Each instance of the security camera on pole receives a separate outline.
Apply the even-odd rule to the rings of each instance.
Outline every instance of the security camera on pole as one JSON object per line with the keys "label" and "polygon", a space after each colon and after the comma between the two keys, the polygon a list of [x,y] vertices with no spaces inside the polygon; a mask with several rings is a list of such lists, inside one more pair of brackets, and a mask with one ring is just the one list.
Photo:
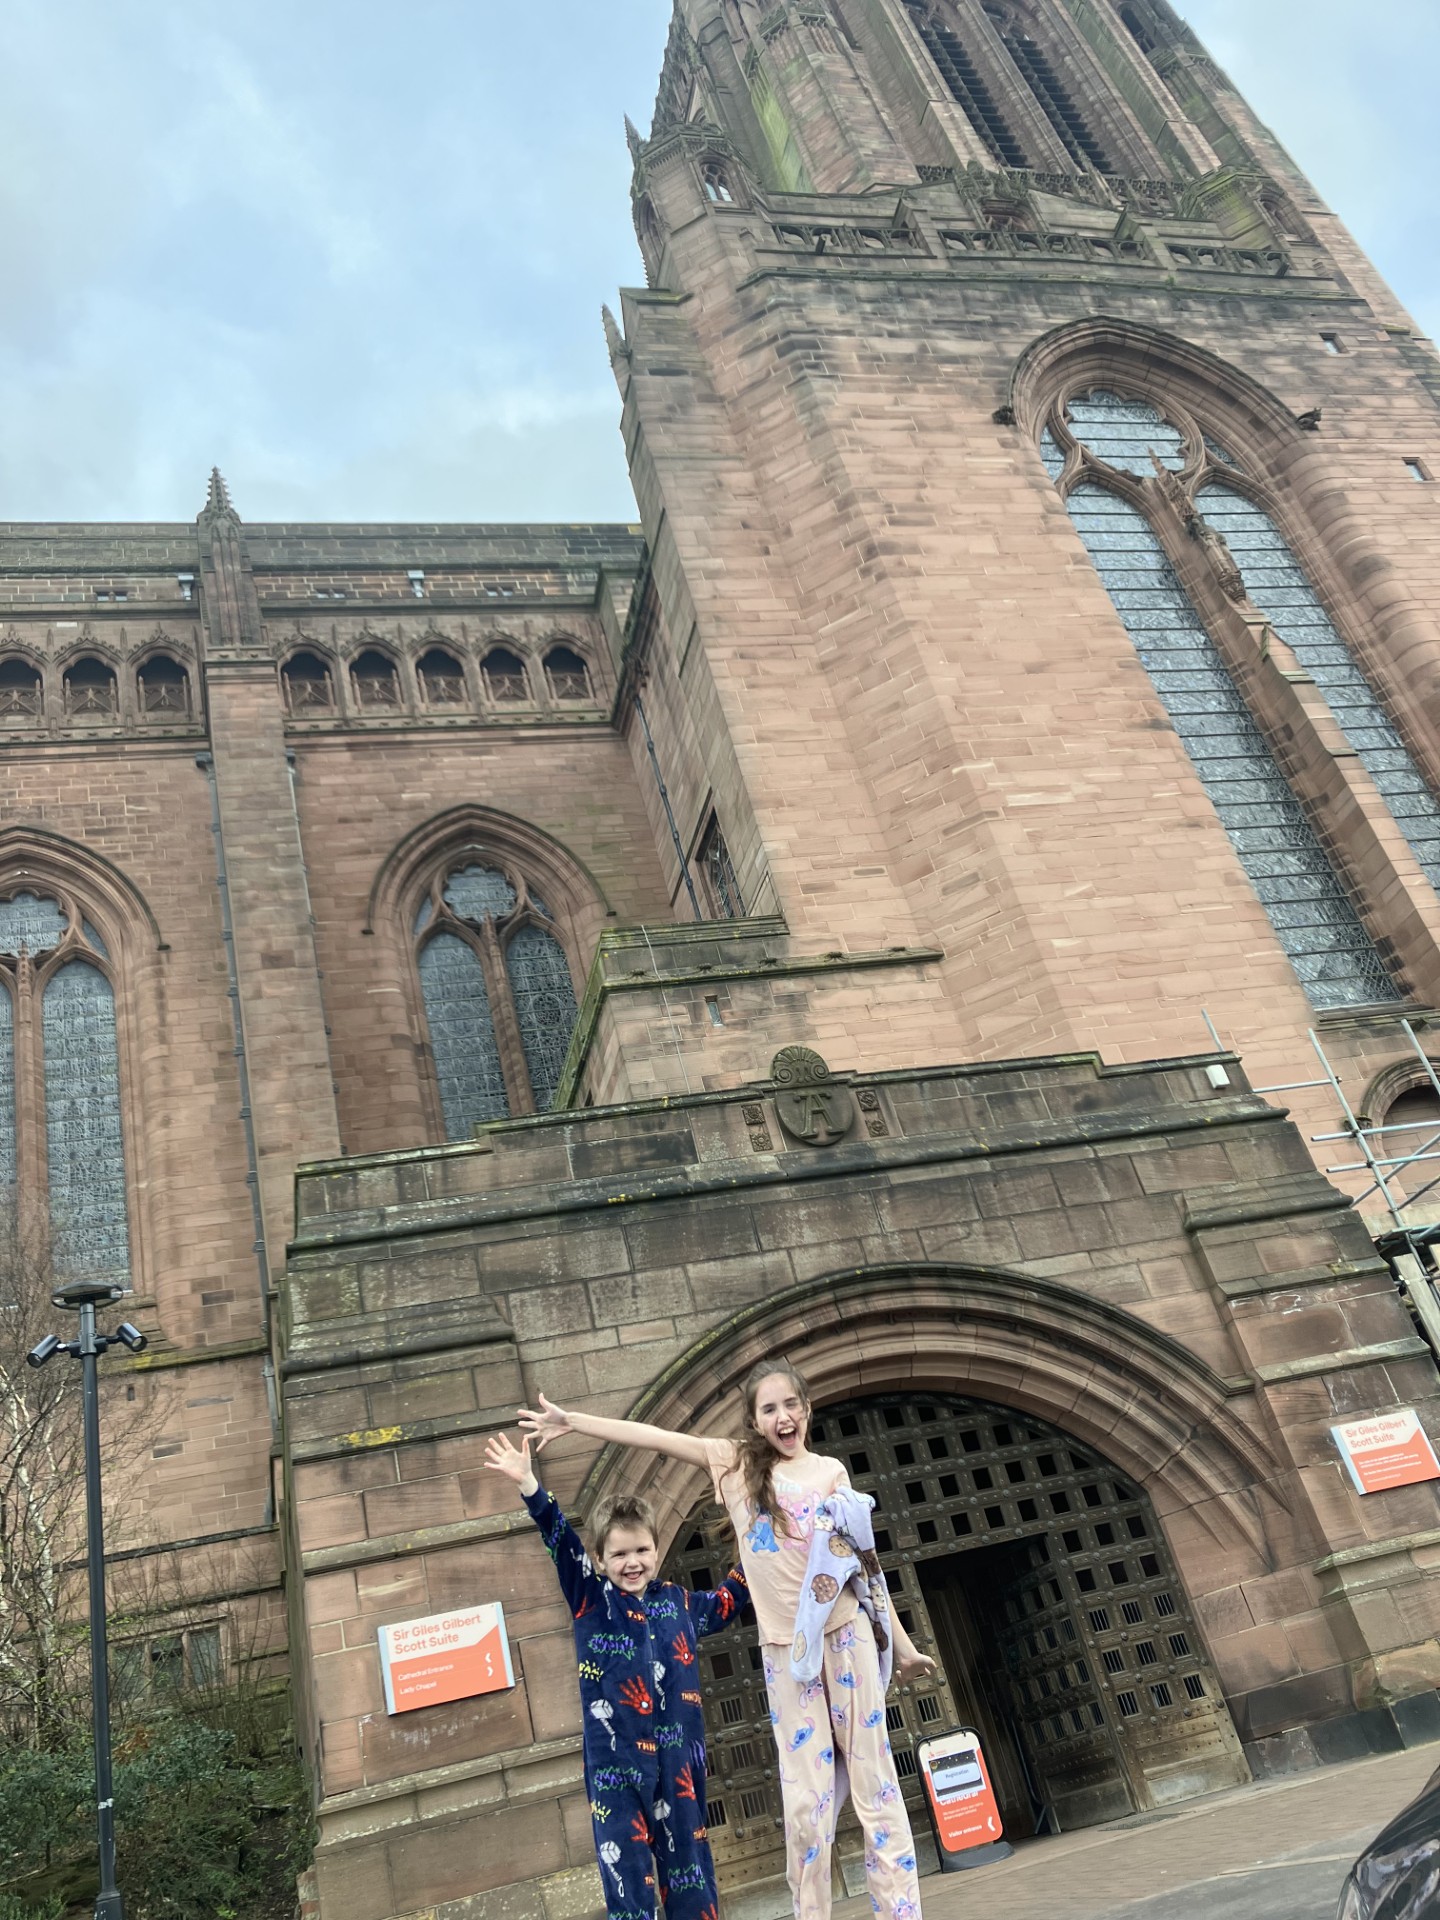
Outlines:
{"label": "security camera on pole", "polygon": [[94,1749],[100,1884],[94,1911],[95,1920],[124,1920],[123,1898],[117,1886],[110,1732],[104,1553],[97,1359],[117,1343],[137,1353],[146,1349],[146,1337],[128,1321],[121,1324],[112,1335],[99,1332],[96,1319],[97,1307],[112,1305],[124,1297],[126,1290],[105,1279],[74,1280],[51,1294],[54,1305],[79,1314],[79,1337],[67,1343],[49,1335],[27,1354],[28,1363],[38,1370],[59,1352],[81,1360],[83,1377],[84,1456],[87,1512],[87,1551]]}

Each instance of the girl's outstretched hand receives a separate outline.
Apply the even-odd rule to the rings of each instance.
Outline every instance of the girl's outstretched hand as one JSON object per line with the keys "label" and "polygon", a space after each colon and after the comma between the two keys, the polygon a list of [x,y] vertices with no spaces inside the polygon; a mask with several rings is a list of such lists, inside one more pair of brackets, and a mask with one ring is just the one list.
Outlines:
{"label": "girl's outstretched hand", "polygon": [[528,1436],[517,1449],[506,1434],[495,1434],[487,1441],[485,1458],[487,1466],[511,1479],[522,1494],[533,1494],[538,1488],[538,1481],[532,1469]]}
{"label": "girl's outstretched hand", "polygon": [[534,1440],[537,1452],[542,1451],[550,1441],[572,1431],[569,1414],[552,1403],[542,1391],[539,1395],[539,1410],[523,1409],[518,1410],[517,1418],[527,1437]]}
{"label": "girl's outstretched hand", "polygon": [[914,1679],[933,1674],[937,1671],[937,1664],[934,1658],[922,1652],[912,1644],[904,1647],[897,1645],[892,1680],[896,1683],[904,1683]]}

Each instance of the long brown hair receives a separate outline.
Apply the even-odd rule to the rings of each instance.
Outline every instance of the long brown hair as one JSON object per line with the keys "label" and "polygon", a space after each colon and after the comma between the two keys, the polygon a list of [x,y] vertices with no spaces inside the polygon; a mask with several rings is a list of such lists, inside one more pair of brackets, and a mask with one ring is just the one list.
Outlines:
{"label": "long brown hair", "polygon": [[773,1483],[773,1467],[779,1457],[768,1440],[755,1429],[754,1423],[759,1390],[764,1381],[777,1375],[787,1379],[802,1399],[806,1415],[806,1442],[808,1446],[811,1397],[804,1376],[786,1359],[778,1358],[757,1364],[747,1376],[741,1388],[746,1414],[746,1430],[737,1444],[737,1467],[742,1476],[747,1503],[754,1513],[767,1515],[777,1533],[789,1535],[792,1531],[790,1517],[776,1499]]}

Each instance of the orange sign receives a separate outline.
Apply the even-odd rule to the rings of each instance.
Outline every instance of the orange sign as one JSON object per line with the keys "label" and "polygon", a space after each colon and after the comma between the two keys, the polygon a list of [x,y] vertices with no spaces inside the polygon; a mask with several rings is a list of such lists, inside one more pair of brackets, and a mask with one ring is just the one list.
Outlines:
{"label": "orange sign", "polygon": [[387,1708],[392,1715],[470,1698],[515,1686],[515,1682],[501,1604],[494,1603],[389,1626],[379,1629],[379,1644]]}
{"label": "orange sign", "polygon": [[1333,1427],[1332,1434],[1359,1494],[1365,1495],[1440,1478],[1440,1461],[1414,1410],[1399,1411]]}
{"label": "orange sign", "polygon": [[1003,1842],[1003,1825],[978,1734],[973,1729],[964,1729],[918,1743],[917,1754],[942,1856],[958,1854],[975,1848],[997,1846]]}

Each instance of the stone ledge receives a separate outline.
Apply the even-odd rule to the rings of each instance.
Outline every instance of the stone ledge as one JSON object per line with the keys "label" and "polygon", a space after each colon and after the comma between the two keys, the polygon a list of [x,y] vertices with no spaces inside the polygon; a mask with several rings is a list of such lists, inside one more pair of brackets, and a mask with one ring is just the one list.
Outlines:
{"label": "stone ledge", "polygon": [[501,1514],[404,1532],[378,1536],[359,1542],[311,1550],[301,1554],[301,1569],[305,1575],[334,1572],[429,1552],[534,1532],[528,1514]]}
{"label": "stone ledge", "polygon": [[[565,1773],[565,1784],[582,1779],[581,1759],[583,1747],[581,1736],[576,1735],[521,1748],[508,1749],[473,1761],[398,1776],[392,1780],[323,1798],[316,1813],[323,1820],[339,1815],[362,1812],[412,1796],[418,1800],[501,1775],[516,1775],[521,1781],[526,1773],[569,1762],[578,1763]],[[504,1796],[508,1801],[529,1793],[540,1794],[554,1790],[556,1779],[547,1775],[545,1781]],[[404,1822],[390,1815],[383,1830],[387,1832]],[[410,1819],[422,1818],[418,1805],[412,1811]]]}
{"label": "stone ledge", "polygon": [[[347,1215],[310,1216],[291,1244],[291,1256],[437,1233],[597,1211],[609,1212],[658,1201],[724,1194],[907,1168],[993,1160],[1004,1156],[1136,1139],[1217,1132],[1222,1128],[1286,1123],[1286,1114],[1244,1094],[1231,1099],[1199,1102],[1120,1115],[1094,1114],[995,1130],[984,1138],[972,1133],[867,1142],[723,1161],[677,1171],[647,1170],[629,1178],[612,1176],[493,1191],[490,1195],[373,1208]],[[855,1085],[881,1084],[885,1076],[856,1076]],[[758,1089],[726,1095],[732,1101],[757,1098]],[[350,1172],[354,1167],[341,1162],[328,1170]],[[851,1085],[852,1076],[836,1076],[837,1084]]]}
{"label": "stone ledge", "polygon": [[309,1465],[385,1448],[429,1443],[438,1440],[497,1431],[514,1424],[511,1416],[492,1411],[474,1411],[467,1413],[439,1416],[426,1420],[356,1431],[326,1438],[291,1442],[288,1455],[296,1465]]}
{"label": "stone ledge", "polygon": [[1270,1183],[1246,1182],[1204,1191],[1193,1205],[1187,1200],[1184,1223],[1187,1231],[1193,1233],[1231,1226],[1241,1226],[1329,1211],[1348,1211],[1352,1205],[1351,1198],[1331,1185],[1319,1172],[1278,1179]]}
{"label": "stone ledge", "polygon": [[1238,1280],[1211,1281],[1217,1291],[1228,1299],[1279,1292],[1296,1291],[1329,1284],[1343,1284],[1360,1279],[1377,1278],[1390,1279],[1389,1269],[1382,1260],[1371,1262],[1338,1262],[1330,1266],[1301,1269],[1279,1273],[1267,1273]]}
{"label": "stone ledge", "polygon": [[1397,1340],[1270,1366],[1255,1366],[1254,1375],[1264,1384],[1273,1384],[1397,1360],[1432,1356],[1429,1344],[1415,1335]]}
{"label": "stone ledge", "polygon": [[1319,1574],[1387,1557],[1397,1556],[1420,1550],[1440,1547],[1440,1528],[1384,1541],[1372,1542],[1360,1547],[1340,1550],[1315,1563],[1314,1571]]}

